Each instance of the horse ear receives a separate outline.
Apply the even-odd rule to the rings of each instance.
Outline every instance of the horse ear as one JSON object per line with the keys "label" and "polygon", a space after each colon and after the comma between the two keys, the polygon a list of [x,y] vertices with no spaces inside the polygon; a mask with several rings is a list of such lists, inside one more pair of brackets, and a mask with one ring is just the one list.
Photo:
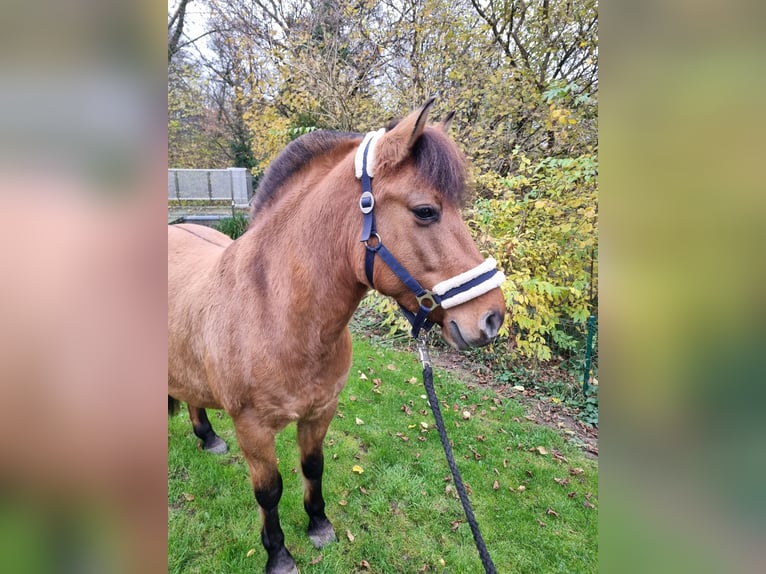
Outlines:
{"label": "horse ear", "polygon": [[386,165],[396,165],[408,156],[412,148],[422,134],[425,128],[429,111],[436,99],[432,97],[419,109],[409,114],[388,131],[381,138],[376,151],[376,163],[382,167]]}
{"label": "horse ear", "polygon": [[450,111],[445,118],[441,121],[439,125],[444,132],[447,133],[451,127],[452,121],[455,115],[455,111]]}

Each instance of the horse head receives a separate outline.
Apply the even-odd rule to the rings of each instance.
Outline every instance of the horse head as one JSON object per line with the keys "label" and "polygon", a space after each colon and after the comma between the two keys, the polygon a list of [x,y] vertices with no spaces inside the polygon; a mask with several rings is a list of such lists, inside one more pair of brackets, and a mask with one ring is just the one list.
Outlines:
{"label": "horse head", "polygon": [[[445,341],[459,350],[487,344],[495,338],[504,320],[506,308],[504,297],[499,287],[505,277],[499,272],[494,273],[494,260],[485,260],[476,246],[463,219],[461,211],[466,189],[467,172],[466,159],[446,133],[449,121],[427,126],[427,119],[433,100],[429,100],[424,106],[388,128],[367,136],[374,141],[362,159],[362,150],[357,155],[357,176],[360,177],[360,161],[369,171],[373,181],[375,218],[371,237],[367,238],[366,266],[369,267],[369,253],[381,244],[418,284],[428,290],[428,296],[418,297],[391,265],[375,265],[371,273],[367,269],[368,281],[379,291],[394,298],[405,309],[413,314],[428,309],[428,321],[441,325]],[[449,292],[449,300],[440,301]]]}

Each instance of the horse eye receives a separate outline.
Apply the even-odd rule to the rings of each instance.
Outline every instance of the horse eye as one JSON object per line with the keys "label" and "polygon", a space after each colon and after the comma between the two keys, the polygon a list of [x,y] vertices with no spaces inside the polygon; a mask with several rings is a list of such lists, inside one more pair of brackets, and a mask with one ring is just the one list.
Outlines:
{"label": "horse eye", "polygon": [[434,206],[418,206],[412,210],[416,218],[424,222],[430,222],[437,221],[439,217],[439,212]]}

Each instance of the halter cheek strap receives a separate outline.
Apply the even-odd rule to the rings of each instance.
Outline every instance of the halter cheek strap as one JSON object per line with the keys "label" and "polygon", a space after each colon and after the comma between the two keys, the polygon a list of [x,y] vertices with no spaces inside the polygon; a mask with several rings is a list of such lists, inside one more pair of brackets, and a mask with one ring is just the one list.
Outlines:
{"label": "halter cheek strap", "polygon": [[375,227],[374,210],[375,201],[372,193],[371,182],[374,175],[375,145],[386,130],[367,133],[355,156],[355,176],[361,180],[362,190],[359,203],[363,216],[362,234],[360,240],[366,246],[365,273],[370,286],[374,288],[373,276],[375,256],[379,256],[395,275],[414,293],[419,305],[418,313],[413,313],[400,305],[401,310],[412,326],[412,336],[417,337],[421,329],[429,330],[433,325],[427,318],[435,308],[449,309],[478,297],[501,285],[505,280],[504,274],[496,268],[497,264],[493,258],[489,258],[476,267],[437,284],[430,290],[423,288],[418,282],[385,246]]}

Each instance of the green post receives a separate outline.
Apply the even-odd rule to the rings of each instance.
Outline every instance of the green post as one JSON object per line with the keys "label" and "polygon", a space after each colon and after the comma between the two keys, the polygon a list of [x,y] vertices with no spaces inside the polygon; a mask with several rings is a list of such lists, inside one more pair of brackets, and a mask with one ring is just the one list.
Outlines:
{"label": "green post", "polygon": [[595,315],[590,315],[587,322],[587,333],[586,350],[585,363],[583,377],[583,391],[586,396],[589,388],[588,381],[591,369],[592,357],[592,351],[593,337],[595,325]]}

